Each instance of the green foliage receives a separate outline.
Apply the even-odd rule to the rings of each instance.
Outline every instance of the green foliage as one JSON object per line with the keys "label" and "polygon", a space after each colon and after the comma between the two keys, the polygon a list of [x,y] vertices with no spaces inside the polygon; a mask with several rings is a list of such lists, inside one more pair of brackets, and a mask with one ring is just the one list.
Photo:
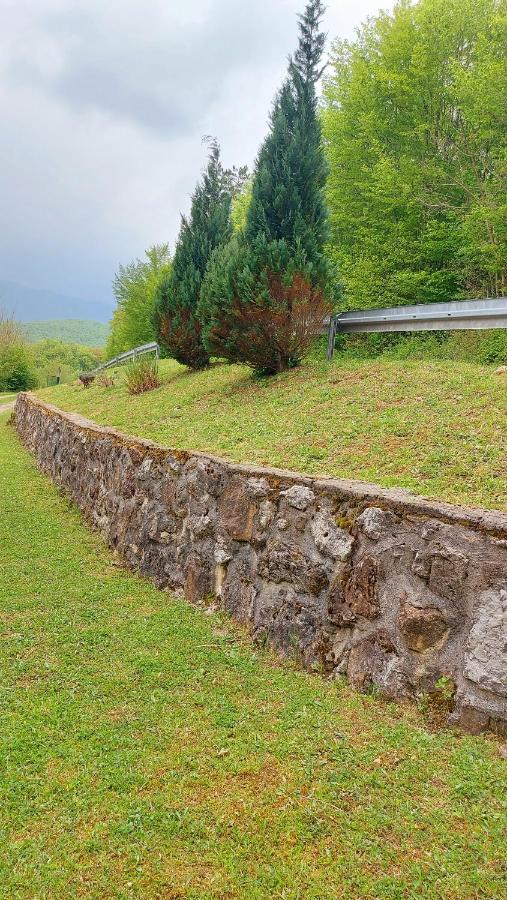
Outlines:
{"label": "green foliage", "polygon": [[246,225],[248,213],[252,197],[252,178],[247,178],[239,191],[233,197],[231,208],[231,221],[234,232],[244,232]]}
{"label": "green foliage", "polygon": [[201,339],[201,324],[196,315],[202,282],[212,253],[229,240],[232,230],[230,219],[232,192],[230,175],[223,169],[220,159],[220,149],[215,140],[212,144],[207,167],[193,194],[190,216],[188,220],[183,216],[171,273],[160,284],[156,298],[155,322],[159,340],[169,356],[192,368],[198,369],[209,365],[209,357]]}
{"label": "green foliage", "polygon": [[262,236],[267,247],[271,241],[284,241],[289,249],[295,252],[302,251],[308,264],[314,271],[313,279],[322,287],[328,275],[328,268],[322,251],[328,235],[328,223],[324,192],[327,168],[321,145],[321,131],[317,111],[316,84],[321,74],[319,69],[325,38],[319,27],[323,11],[321,0],[310,0],[300,21],[299,45],[294,56],[290,61],[287,78],[275,100],[270,119],[270,131],[262,146],[257,160],[245,230],[247,242],[252,243]]}
{"label": "green foliage", "polygon": [[66,319],[56,320],[40,321],[42,322],[23,322],[21,326],[29,341],[34,342],[50,339],[97,348],[104,347],[109,336],[109,326],[98,322],[84,320]]}
{"label": "green foliage", "polygon": [[507,330],[499,330],[438,332],[349,335],[337,335],[336,347],[342,355],[363,359],[381,357],[402,360],[418,359],[423,360],[439,359],[456,360],[487,365],[499,365],[507,363]]}
{"label": "green foliage", "polygon": [[[160,386],[158,362],[155,358],[141,357],[128,363],[125,369],[125,380],[129,394],[136,395],[148,392]],[[110,387],[113,386],[109,383],[105,386]]]}
{"label": "green foliage", "polygon": [[202,290],[199,312],[203,325],[204,342],[210,354],[245,363],[264,373],[278,372],[298,364],[321,329],[328,289],[329,268],[323,252],[327,238],[327,214],[324,196],[326,165],[322,150],[320,125],[317,115],[316,84],[321,75],[320,64],[325,38],[319,28],[323,10],[321,0],[310,0],[300,21],[299,47],[290,62],[287,78],[275,100],[270,119],[270,131],[259,152],[250,194],[247,190],[239,203],[235,224],[237,233],[230,247],[216,254]]}
{"label": "green foliage", "polygon": [[313,284],[313,270],[302,249],[290,250],[285,240],[267,241],[263,235],[248,245],[243,235],[239,234],[213,256],[202,287],[199,311],[204,323],[203,334],[204,342],[210,353],[225,358],[231,362],[245,363],[261,374],[272,374],[293,367],[299,363],[321,331],[328,304],[321,289]]}
{"label": "green foliage", "polygon": [[0,311],[0,392],[15,392],[23,390],[29,390],[37,386],[37,378],[34,367],[34,362],[30,346],[27,341],[21,328],[13,319]]}
{"label": "green foliage", "polygon": [[507,76],[505,0],[420,0],[416,4],[397,3],[392,14],[382,13],[362,27],[355,42],[335,44],[332,73],[326,82],[323,126],[330,172],[327,191],[331,215],[330,255],[340,266],[347,306],[364,308],[502,294],[507,293],[507,106],[504,99]]}
{"label": "green foliage", "polygon": [[31,354],[28,346],[23,342],[0,346],[0,391],[18,391],[29,390],[37,386],[37,379]]}
{"label": "green foliage", "polygon": [[153,246],[147,250],[143,260],[138,259],[125,266],[121,265],[113,283],[113,290],[117,303],[111,324],[111,333],[106,348],[107,358],[111,358],[120,353],[156,339],[155,330],[153,323],[155,296],[160,283],[167,277],[171,269],[171,258],[167,244]]}
{"label": "green foliage", "polygon": [[73,380],[80,371],[94,369],[101,361],[102,355],[101,350],[68,343],[54,339],[46,339],[30,344],[26,340],[24,326],[18,324],[11,319],[0,314],[0,391],[10,390],[14,391],[31,389],[39,385],[44,387],[48,383],[48,379],[57,376],[61,383]]}
{"label": "green foliage", "polygon": [[46,339],[32,345],[33,358],[40,386],[45,386],[49,377],[58,376],[61,383],[73,380],[79,372],[95,369],[103,359],[103,351],[96,348],[87,347],[54,339]]}

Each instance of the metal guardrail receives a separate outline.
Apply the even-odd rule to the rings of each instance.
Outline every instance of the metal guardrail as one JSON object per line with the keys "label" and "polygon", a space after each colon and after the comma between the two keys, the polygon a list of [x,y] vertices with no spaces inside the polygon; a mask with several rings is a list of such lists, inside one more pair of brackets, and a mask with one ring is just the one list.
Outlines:
{"label": "metal guardrail", "polygon": [[421,304],[391,308],[359,310],[342,313],[331,317],[328,329],[328,360],[333,359],[335,339],[338,333],[370,333],[445,330],[471,330],[507,328],[507,297],[428,304]]}
{"label": "metal guardrail", "polygon": [[160,353],[160,348],[157,342],[152,342],[137,347],[122,353],[109,360],[95,369],[80,374],[80,378],[85,377],[91,380],[100,372],[128,362],[148,353],[155,353],[158,360]]}

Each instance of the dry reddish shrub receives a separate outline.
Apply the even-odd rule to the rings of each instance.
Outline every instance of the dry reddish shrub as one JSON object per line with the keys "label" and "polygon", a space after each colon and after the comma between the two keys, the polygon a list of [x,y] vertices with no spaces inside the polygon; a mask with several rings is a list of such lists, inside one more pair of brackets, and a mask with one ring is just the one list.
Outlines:
{"label": "dry reddish shrub", "polygon": [[154,359],[145,358],[135,360],[127,365],[126,370],[126,381],[128,392],[133,395],[136,395],[150,391],[160,386],[161,382],[159,375],[158,362]]}
{"label": "dry reddish shrub", "polygon": [[269,302],[262,298],[258,303],[254,300],[245,303],[236,296],[224,312],[220,321],[214,323],[208,334],[208,342],[218,353],[222,350],[227,358],[243,362],[255,369],[268,374],[281,372],[299,363],[315,340],[322,332],[324,319],[330,312],[330,306],[320,289],[313,286],[304,275],[296,273],[288,285],[284,282],[279,274],[268,274]]}
{"label": "dry reddish shrub", "polygon": [[171,316],[170,311],[165,311],[159,315],[158,326],[160,339],[169,352],[177,361],[194,369],[206,368],[209,364],[209,356],[202,343],[201,330],[201,324],[189,309],[178,307]]}

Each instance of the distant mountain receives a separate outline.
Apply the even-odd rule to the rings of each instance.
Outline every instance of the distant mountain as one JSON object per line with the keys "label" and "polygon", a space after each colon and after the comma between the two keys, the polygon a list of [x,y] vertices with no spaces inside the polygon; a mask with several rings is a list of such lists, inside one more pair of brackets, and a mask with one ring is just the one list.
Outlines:
{"label": "distant mountain", "polygon": [[30,288],[12,281],[0,280],[0,307],[7,313],[13,313],[17,320],[21,322],[47,321],[53,319],[70,319],[87,320],[104,323],[108,322],[112,314],[112,305],[102,301],[90,301],[45,290]]}
{"label": "distant mountain", "polygon": [[36,342],[47,338],[56,339],[71,343],[76,343],[90,347],[99,348],[105,346],[109,333],[109,327],[103,323],[76,319],[57,319],[40,322],[23,322],[23,328],[30,342]]}

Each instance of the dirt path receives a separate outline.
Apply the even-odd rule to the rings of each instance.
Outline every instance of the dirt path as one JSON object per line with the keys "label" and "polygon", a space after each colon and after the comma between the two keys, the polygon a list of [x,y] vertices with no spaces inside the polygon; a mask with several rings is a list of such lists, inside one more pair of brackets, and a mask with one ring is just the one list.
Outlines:
{"label": "dirt path", "polygon": [[0,414],[4,413],[14,408],[14,405],[15,401],[11,401],[9,402],[4,404],[0,404]]}

